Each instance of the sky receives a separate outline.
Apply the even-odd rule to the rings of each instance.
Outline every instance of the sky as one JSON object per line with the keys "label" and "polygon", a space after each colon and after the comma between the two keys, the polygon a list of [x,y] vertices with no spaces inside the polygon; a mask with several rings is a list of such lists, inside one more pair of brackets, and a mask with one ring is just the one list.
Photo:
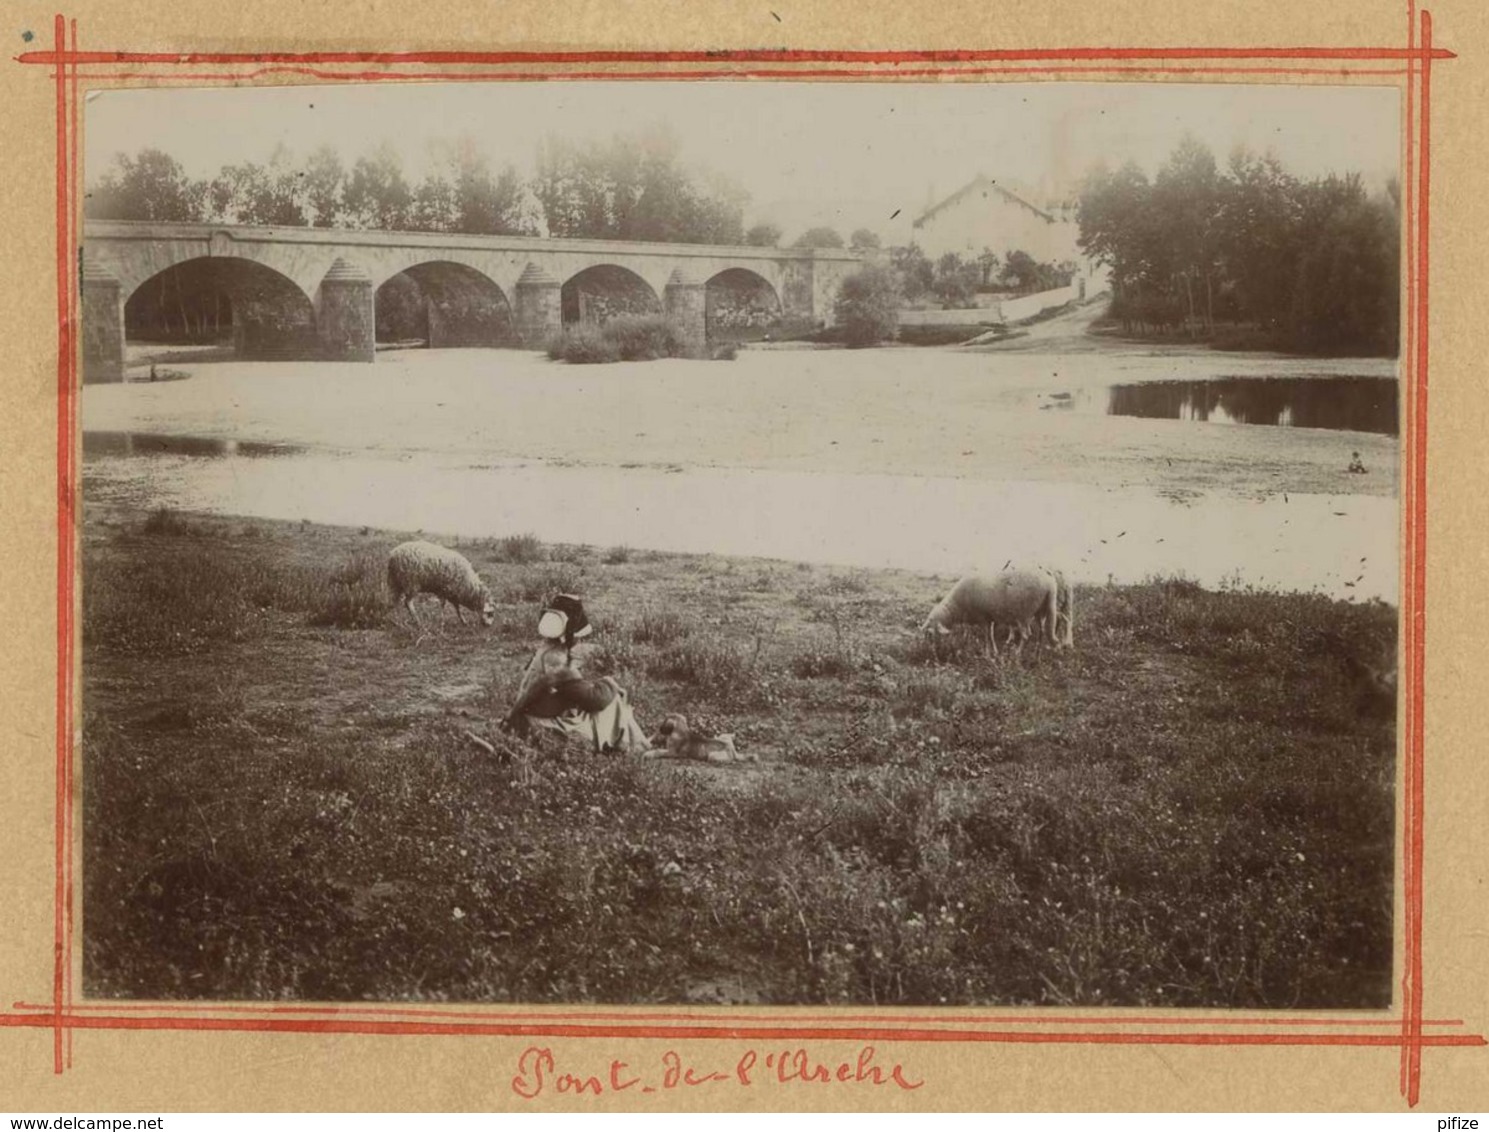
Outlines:
{"label": "sky", "polygon": [[348,165],[386,140],[402,153],[411,180],[422,178],[434,144],[472,137],[498,167],[510,163],[527,176],[542,138],[585,142],[665,124],[677,135],[685,164],[727,177],[750,195],[745,222],[771,221],[785,229],[787,240],[813,224],[876,230],[889,243],[906,242],[912,218],[980,174],[1031,188],[1079,179],[1098,160],[1114,166],[1131,158],[1152,173],[1187,132],[1209,145],[1222,163],[1236,144],[1275,154],[1298,177],[1359,171],[1371,186],[1382,185],[1400,166],[1401,98],[1395,87],[1145,83],[853,83],[735,81],[727,82],[552,82],[394,84],[259,88],[157,89],[90,93],[85,114],[85,178],[91,181],[116,155],[153,147],[169,152],[194,177],[212,177],[225,163],[266,160],[278,144],[301,156],[325,143],[337,147]]}

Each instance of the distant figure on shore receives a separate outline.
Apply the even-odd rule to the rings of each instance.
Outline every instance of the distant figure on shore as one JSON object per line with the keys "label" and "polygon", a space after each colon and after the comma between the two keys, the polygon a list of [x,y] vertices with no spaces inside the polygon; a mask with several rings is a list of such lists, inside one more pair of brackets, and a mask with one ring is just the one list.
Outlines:
{"label": "distant figure on shore", "polygon": [[1368,471],[1362,462],[1359,451],[1352,452],[1352,459],[1347,472],[1354,474],[1364,474]]}
{"label": "distant figure on shore", "polygon": [[157,370],[156,366],[153,362],[150,367],[150,375],[149,379],[152,383],[157,381]]}

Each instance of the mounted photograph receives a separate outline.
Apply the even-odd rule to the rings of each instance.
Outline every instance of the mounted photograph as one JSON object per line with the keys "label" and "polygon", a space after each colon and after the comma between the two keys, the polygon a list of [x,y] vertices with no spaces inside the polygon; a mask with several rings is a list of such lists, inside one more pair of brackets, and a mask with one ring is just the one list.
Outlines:
{"label": "mounted photograph", "polygon": [[455,82],[92,91],[84,106],[81,283],[81,994],[88,1000],[732,1006],[1387,1009],[1393,1002],[1401,528],[1402,91],[1395,86],[1156,82]]}

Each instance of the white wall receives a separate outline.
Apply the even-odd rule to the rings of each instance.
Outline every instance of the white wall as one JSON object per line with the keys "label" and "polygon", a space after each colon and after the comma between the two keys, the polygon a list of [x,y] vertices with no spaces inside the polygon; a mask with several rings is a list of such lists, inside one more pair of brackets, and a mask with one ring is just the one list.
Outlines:
{"label": "white wall", "polygon": [[1052,222],[989,186],[982,186],[924,220],[914,232],[915,243],[933,260],[946,253],[953,252],[966,258],[975,258],[986,247],[1003,259],[1014,250],[1024,250],[1037,260],[1054,262],[1072,257],[1066,248],[1073,247],[1073,237],[1068,230],[1074,226]]}
{"label": "white wall", "polygon": [[980,323],[1011,322],[1030,317],[1050,308],[1061,306],[1080,297],[1079,281],[1068,286],[1022,297],[1001,299],[989,307],[949,310],[924,310],[902,309],[899,314],[900,324],[907,326],[942,325],[974,325]]}

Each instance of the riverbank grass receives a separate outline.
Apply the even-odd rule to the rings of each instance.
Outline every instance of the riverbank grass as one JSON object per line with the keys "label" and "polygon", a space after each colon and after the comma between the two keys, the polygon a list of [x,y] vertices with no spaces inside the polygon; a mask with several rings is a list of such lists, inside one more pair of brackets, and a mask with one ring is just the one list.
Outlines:
{"label": "riverbank grass", "polygon": [[[912,1005],[1022,1004],[1300,1008],[1386,1007],[1390,1000],[1395,729],[1389,713],[1367,710],[1350,662],[1391,653],[1395,610],[1304,595],[1205,590],[1179,579],[1077,589],[1076,649],[992,660],[968,637],[928,643],[913,631],[953,579],[750,560],[545,545],[524,537],[452,542],[481,570],[500,606],[490,630],[421,608],[421,627],[387,601],[381,562],[405,533],[88,507],[84,532],[83,623],[84,991],[101,998]],[[683,766],[518,742],[496,729],[534,644],[538,603],[557,587],[581,593],[597,629],[585,665],[623,682],[645,727],[676,711],[761,757],[747,767]]]}

